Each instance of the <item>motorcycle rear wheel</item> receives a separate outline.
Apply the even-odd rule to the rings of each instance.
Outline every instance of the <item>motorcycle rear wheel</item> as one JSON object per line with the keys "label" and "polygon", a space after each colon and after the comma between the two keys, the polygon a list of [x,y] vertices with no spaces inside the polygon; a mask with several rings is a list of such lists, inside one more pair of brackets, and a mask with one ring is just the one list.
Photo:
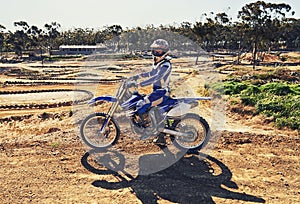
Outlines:
{"label": "motorcycle rear wheel", "polygon": [[197,151],[198,151],[204,147],[209,141],[210,137],[210,129],[208,124],[205,119],[196,114],[191,113],[184,115],[182,119],[175,120],[172,126],[172,129],[176,131],[188,134],[190,135],[188,137],[172,136],[171,138],[175,146],[180,149],[187,151],[191,153]]}
{"label": "motorcycle rear wheel", "polygon": [[88,115],[82,122],[80,126],[80,134],[81,138],[85,144],[94,149],[104,149],[110,147],[116,143],[119,137],[120,133],[120,129],[114,118],[111,118],[109,123],[107,124],[105,128],[105,132],[102,134],[100,130],[103,124],[107,117],[107,114],[103,113],[95,113]]}

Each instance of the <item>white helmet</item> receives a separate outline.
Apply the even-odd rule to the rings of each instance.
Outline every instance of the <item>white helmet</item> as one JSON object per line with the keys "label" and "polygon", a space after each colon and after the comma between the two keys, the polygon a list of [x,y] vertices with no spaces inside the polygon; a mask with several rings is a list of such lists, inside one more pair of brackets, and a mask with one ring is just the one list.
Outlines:
{"label": "white helmet", "polygon": [[154,41],[150,47],[152,50],[155,49],[163,50],[165,52],[169,51],[169,45],[167,41],[163,39],[158,39]]}

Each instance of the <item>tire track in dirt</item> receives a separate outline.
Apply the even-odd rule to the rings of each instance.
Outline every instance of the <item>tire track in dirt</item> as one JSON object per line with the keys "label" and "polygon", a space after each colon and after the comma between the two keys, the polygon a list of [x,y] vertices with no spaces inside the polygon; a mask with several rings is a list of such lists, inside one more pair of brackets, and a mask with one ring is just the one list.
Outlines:
{"label": "tire track in dirt", "polygon": [[39,103],[35,103],[27,104],[29,103],[23,104],[4,104],[0,105],[0,110],[13,110],[34,109],[44,109],[61,107],[66,106],[70,106],[84,102],[89,100],[93,97],[93,93],[89,91],[85,90],[71,89],[53,89],[51,90],[33,90],[13,91],[0,91],[0,95],[7,95],[26,94],[30,94],[47,93],[68,92],[75,92],[73,93],[80,92],[84,93],[88,96],[83,97],[83,98],[70,101],[59,102],[53,103],[43,103],[37,104]]}

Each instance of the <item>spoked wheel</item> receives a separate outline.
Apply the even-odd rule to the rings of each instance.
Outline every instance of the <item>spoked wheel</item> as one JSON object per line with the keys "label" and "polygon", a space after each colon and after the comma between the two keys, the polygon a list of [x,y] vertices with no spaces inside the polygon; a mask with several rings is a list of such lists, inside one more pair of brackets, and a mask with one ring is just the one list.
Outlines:
{"label": "spoked wheel", "polygon": [[95,113],[86,117],[81,124],[80,129],[80,135],[85,144],[86,144],[90,147],[96,149],[109,147],[115,144],[119,138],[120,130],[117,124],[113,118],[111,118],[109,123],[105,126],[104,133],[101,133],[101,128],[105,121],[107,116],[105,113]]}
{"label": "spoked wheel", "polygon": [[210,138],[210,129],[208,124],[205,119],[196,114],[194,114],[190,113],[190,114],[185,115],[182,119],[174,121],[173,125],[173,129],[176,131],[187,134],[185,135],[187,136],[174,136],[173,139],[175,146],[176,146],[181,149],[188,150],[189,152],[193,152],[199,150],[205,146],[208,142]]}

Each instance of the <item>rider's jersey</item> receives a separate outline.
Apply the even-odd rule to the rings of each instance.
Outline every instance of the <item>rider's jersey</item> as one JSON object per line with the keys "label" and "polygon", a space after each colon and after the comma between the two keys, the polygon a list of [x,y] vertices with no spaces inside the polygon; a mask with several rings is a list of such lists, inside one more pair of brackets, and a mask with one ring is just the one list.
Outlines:
{"label": "rider's jersey", "polygon": [[143,87],[146,86],[153,84],[153,88],[154,90],[161,89],[169,89],[169,85],[171,72],[172,70],[172,66],[170,62],[171,57],[167,56],[167,57],[156,65],[153,65],[153,67],[151,71],[149,72],[143,73],[138,76],[145,78],[151,77],[150,78],[146,80],[141,82],[140,85],[141,86]]}

